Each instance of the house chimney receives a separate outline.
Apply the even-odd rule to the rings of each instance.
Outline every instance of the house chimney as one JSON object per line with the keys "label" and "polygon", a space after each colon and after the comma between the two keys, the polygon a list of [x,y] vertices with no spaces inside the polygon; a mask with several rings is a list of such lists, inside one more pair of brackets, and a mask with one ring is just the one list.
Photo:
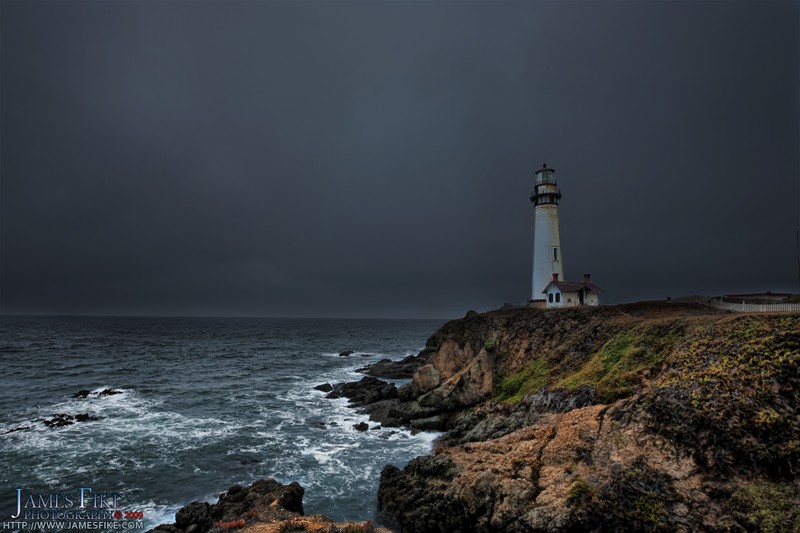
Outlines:
{"label": "house chimney", "polygon": [[584,274],[584,282],[585,284],[589,284],[590,282],[590,274]]}
{"label": "house chimney", "polygon": [[552,281],[554,282],[558,282],[559,274],[557,273],[553,273],[552,276]]}

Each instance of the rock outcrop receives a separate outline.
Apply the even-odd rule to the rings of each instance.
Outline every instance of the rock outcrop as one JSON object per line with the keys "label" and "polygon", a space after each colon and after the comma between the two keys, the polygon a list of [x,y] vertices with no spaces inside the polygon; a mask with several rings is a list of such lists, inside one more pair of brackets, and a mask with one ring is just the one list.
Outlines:
{"label": "rock outcrop", "polygon": [[446,430],[432,455],[414,459],[403,470],[389,465],[382,472],[378,500],[382,518],[407,532],[464,531],[800,531],[800,314],[746,315],[720,313],[701,306],[678,304],[640,304],[609,307],[554,310],[503,310],[449,322],[432,337],[429,357],[381,416],[422,429]]}
{"label": "rock outcrop", "polygon": [[410,355],[398,361],[394,361],[390,359],[382,359],[374,363],[358,369],[356,371],[375,377],[389,379],[404,379],[411,378],[418,369],[427,363],[429,355],[435,352],[435,349],[428,347],[416,355]]}
{"label": "rock outcrop", "polygon": [[[257,481],[247,488],[236,484],[221,494],[217,503],[193,502],[182,508],[176,513],[176,520],[174,524],[161,524],[148,533],[162,532],[167,533],[204,533],[215,527],[219,528],[225,524],[235,523],[240,528],[249,523],[262,522],[274,523],[293,519],[303,515],[302,497],[305,491],[296,481],[286,486],[272,479]],[[221,529],[231,529],[231,527],[224,527]]]}
{"label": "rock outcrop", "polygon": [[397,397],[397,389],[395,385],[370,376],[366,376],[357,382],[342,383],[334,385],[326,397],[332,399],[344,397],[349,399],[351,404],[355,406],[363,406],[384,400],[389,400]]}
{"label": "rock outcrop", "polygon": [[339,531],[390,533],[387,529],[375,527],[372,522],[334,522],[322,515],[304,516],[302,500],[304,489],[296,482],[284,485],[272,479],[255,481],[249,488],[235,485],[220,495],[218,503],[193,502],[181,508],[176,514],[175,523],[160,525],[146,533],[199,533],[227,531],[241,531],[247,533],[280,533],[288,531],[328,532]]}

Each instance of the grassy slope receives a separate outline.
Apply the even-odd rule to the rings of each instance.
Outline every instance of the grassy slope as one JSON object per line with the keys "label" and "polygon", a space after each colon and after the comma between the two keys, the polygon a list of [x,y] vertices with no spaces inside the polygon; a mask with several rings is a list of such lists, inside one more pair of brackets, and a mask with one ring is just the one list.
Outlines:
{"label": "grassy slope", "polygon": [[[511,347],[519,352],[520,344],[510,337],[500,333],[493,349],[497,354],[496,400],[514,405],[528,394],[544,389],[572,391],[586,385],[594,388],[597,402],[606,404],[628,397],[625,413],[645,421],[652,430],[670,439],[677,447],[693,455],[698,463],[720,479],[732,476],[748,480],[728,495],[730,514],[752,531],[800,531],[800,511],[794,505],[800,494],[800,314],[741,314],[646,312],[613,316],[601,311],[579,315],[551,315],[551,319],[571,321],[571,333],[560,333],[557,344],[544,349],[537,348],[539,333],[554,334],[539,324],[528,332],[533,340],[522,358],[503,351]],[[661,507],[649,505],[659,501],[635,501],[626,508],[608,507],[621,499],[604,497],[624,489],[631,480],[623,479],[606,487],[581,486],[574,500],[591,518],[640,524],[644,529],[659,530]],[[644,476],[634,477],[641,486],[657,486]],[[638,473],[633,469],[624,475],[633,476]],[[585,342],[590,332],[593,341]]]}
{"label": "grassy slope", "polygon": [[[580,326],[561,336],[558,347],[542,350],[526,348],[525,358],[516,357],[514,365],[505,363],[513,357],[504,351],[504,345],[513,340],[499,335],[495,348],[497,354],[496,400],[513,404],[528,394],[544,389],[572,391],[585,385],[595,388],[598,403],[609,403],[638,394],[640,406],[656,430],[693,448],[710,439],[716,441],[719,450],[735,454],[728,461],[757,464],[781,472],[800,471],[800,414],[796,411],[800,401],[800,314],[764,314],[740,315],[718,314],[683,316],[632,316],[610,319],[607,314],[585,315]],[[595,328],[595,342],[587,344],[584,338],[587,328]]]}

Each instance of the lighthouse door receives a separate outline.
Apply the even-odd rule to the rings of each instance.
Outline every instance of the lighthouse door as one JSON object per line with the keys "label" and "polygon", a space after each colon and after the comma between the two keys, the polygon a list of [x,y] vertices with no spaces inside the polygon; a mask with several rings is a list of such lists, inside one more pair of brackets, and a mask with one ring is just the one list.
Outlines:
{"label": "lighthouse door", "polygon": [[585,295],[586,293],[584,289],[581,289],[578,294],[579,296],[579,301],[580,305],[584,305],[585,301]]}

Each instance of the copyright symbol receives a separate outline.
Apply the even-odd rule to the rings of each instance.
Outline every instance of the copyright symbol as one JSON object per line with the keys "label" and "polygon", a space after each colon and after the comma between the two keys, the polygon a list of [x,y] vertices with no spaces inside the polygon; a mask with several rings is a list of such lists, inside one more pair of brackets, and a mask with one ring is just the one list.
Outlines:
{"label": "copyright symbol", "polygon": [[122,514],[121,511],[117,510],[114,514],[114,518],[118,519],[122,518]]}

